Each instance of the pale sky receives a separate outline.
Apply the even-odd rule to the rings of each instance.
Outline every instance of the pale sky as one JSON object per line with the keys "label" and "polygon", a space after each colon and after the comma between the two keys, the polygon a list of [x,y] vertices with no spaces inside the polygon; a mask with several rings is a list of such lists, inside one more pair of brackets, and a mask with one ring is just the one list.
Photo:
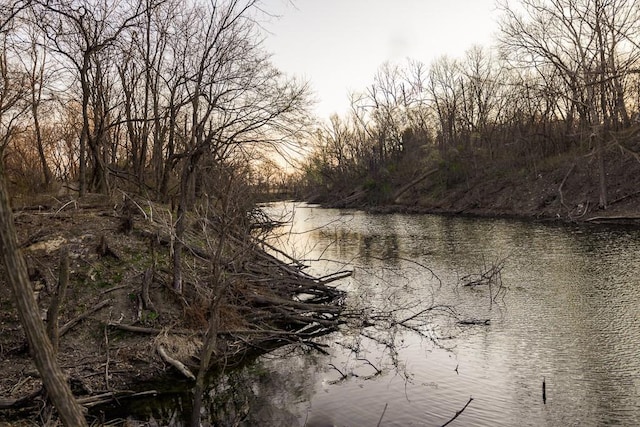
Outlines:
{"label": "pale sky", "polygon": [[334,112],[341,115],[347,112],[349,107],[348,95],[350,91],[361,91],[373,82],[373,76],[385,61],[402,63],[407,57],[429,65],[435,59],[445,54],[455,58],[462,57],[465,51],[475,44],[490,46],[497,28],[498,13],[495,6],[495,0],[262,0],[263,9],[279,16],[262,25],[270,32],[265,41],[266,49],[273,54],[273,63],[283,71],[310,81],[318,100],[316,111],[320,118],[327,118]]}

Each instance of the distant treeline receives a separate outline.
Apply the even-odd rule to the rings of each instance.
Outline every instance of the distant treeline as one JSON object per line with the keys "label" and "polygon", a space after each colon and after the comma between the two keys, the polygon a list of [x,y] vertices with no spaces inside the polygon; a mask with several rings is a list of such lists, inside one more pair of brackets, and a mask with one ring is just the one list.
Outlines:
{"label": "distant treeline", "polygon": [[397,189],[437,167],[442,188],[485,174],[521,172],[536,174],[541,162],[560,155],[593,153],[599,176],[599,205],[606,208],[607,192],[605,154],[615,149],[625,155],[636,155],[640,150],[640,134],[637,130],[640,93],[640,7],[637,1],[615,0],[522,0],[500,6],[500,30],[494,47],[472,46],[462,58],[441,57],[429,66],[411,60],[401,65],[386,63],[376,73],[372,84],[361,92],[351,95],[351,111],[343,117],[335,116],[316,133],[316,147],[298,178],[300,193],[335,201],[358,190],[366,193],[366,202],[374,204],[390,202]]}

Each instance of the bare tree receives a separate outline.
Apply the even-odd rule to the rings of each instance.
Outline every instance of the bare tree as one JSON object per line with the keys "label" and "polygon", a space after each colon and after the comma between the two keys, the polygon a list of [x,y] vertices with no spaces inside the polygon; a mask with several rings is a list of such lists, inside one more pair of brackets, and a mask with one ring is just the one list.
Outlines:
{"label": "bare tree", "polygon": [[11,52],[15,54],[15,51],[9,46],[11,42],[9,33],[6,31],[0,31],[0,133],[0,154],[2,154],[14,135],[17,129],[17,125],[24,115],[28,108],[25,98],[27,92],[26,75],[18,70],[12,63],[9,58]]}
{"label": "bare tree", "polygon": [[427,90],[431,97],[432,102],[436,111],[440,129],[440,133],[438,140],[443,157],[447,158],[448,151],[453,142],[457,137],[458,130],[457,119],[461,94],[459,85],[461,78],[458,62],[448,57],[444,56],[435,61],[431,66],[427,86]]}
{"label": "bare tree", "polygon": [[43,2],[38,5],[37,20],[52,50],[69,62],[73,78],[77,78],[80,84],[83,125],[80,138],[79,169],[80,194],[83,195],[87,189],[86,173],[87,165],[86,153],[88,148],[91,154],[94,182],[99,190],[106,191],[108,187],[108,170],[103,151],[104,137],[108,120],[105,116],[108,112],[102,103],[105,99],[105,74],[107,70],[104,63],[109,55],[105,53],[119,38],[124,31],[135,24],[143,8],[141,2],[128,3],[123,1],[105,2],[95,2],[91,0],[82,0],[72,3],[61,1],[51,1]]}
{"label": "bare tree", "polygon": [[504,16],[501,27],[502,33],[500,40],[504,53],[511,61],[537,69],[541,73],[551,69],[561,77],[565,86],[564,94],[572,103],[570,108],[578,112],[579,130],[588,141],[594,140],[598,159],[600,208],[607,208],[606,170],[604,161],[605,139],[610,131],[630,122],[624,100],[624,90],[626,78],[634,70],[638,60],[638,52],[635,41],[639,32],[638,9],[634,2],[622,0],[522,0],[520,10],[505,2],[502,6]]}
{"label": "bare tree", "polygon": [[[49,396],[55,405],[64,424],[70,426],[86,426],[87,424],[80,408],[73,395],[62,371],[56,361],[55,352],[46,332],[45,326],[40,317],[40,312],[30,284],[24,259],[18,247],[14,223],[4,173],[3,160],[0,160],[0,247],[7,280],[11,287],[15,304],[31,350],[33,358]],[[10,94],[8,98],[3,97],[8,92],[7,81],[7,73],[6,50],[3,49],[2,62],[3,78],[2,97],[0,114],[4,113],[13,106],[17,99],[15,94]],[[8,30],[15,17],[26,5],[22,3],[18,3],[17,9],[0,9],[0,33],[5,41]]]}
{"label": "bare tree", "polygon": [[492,133],[496,126],[497,114],[500,102],[501,70],[497,61],[480,46],[474,46],[465,53],[465,60],[461,65],[461,71],[464,76],[461,81],[461,99],[460,112],[461,128],[465,130],[468,143],[486,147],[489,151],[489,159],[493,159],[495,150]]}
{"label": "bare tree", "polygon": [[67,382],[64,374],[57,363],[55,351],[46,332],[45,326],[40,317],[40,311],[32,290],[23,256],[18,248],[12,213],[5,181],[3,169],[0,169],[0,246],[7,279],[11,287],[16,307],[28,341],[35,364],[41,376],[44,387],[57,410],[63,423],[68,426],[83,426],[87,425],[80,406],[76,401]]}
{"label": "bare tree", "polygon": [[198,5],[185,22],[185,52],[189,52],[180,65],[185,85],[186,98],[182,105],[187,106],[182,137],[181,151],[175,153],[173,161],[180,161],[179,196],[176,225],[176,244],[174,250],[174,289],[179,292],[182,288],[181,259],[182,245],[181,241],[186,225],[186,213],[192,204],[196,193],[196,180],[199,164],[204,158],[219,161],[246,147],[261,144],[275,145],[284,137],[297,133],[306,125],[306,109],[309,103],[307,86],[284,76],[271,65],[266,54],[261,51],[252,14],[256,12],[256,0],[244,1],[235,0],[206,7]]}
{"label": "bare tree", "polygon": [[46,46],[41,39],[41,35],[35,26],[29,23],[29,19],[25,19],[23,27],[27,35],[25,42],[24,55],[20,55],[19,59],[24,69],[27,81],[27,88],[29,95],[30,112],[33,120],[33,130],[35,146],[42,171],[42,177],[45,188],[48,188],[53,179],[52,173],[48,163],[45,147],[42,122],[42,106],[46,100],[44,99],[46,87],[50,82],[53,73],[48,69],[47,65],[48,58]]}

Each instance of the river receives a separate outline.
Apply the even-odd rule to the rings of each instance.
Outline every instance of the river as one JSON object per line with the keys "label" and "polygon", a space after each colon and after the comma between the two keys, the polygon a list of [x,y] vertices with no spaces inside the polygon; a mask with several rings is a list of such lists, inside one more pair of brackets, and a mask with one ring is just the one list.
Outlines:
{"label": "river", "polygon": [[[319,426],[441,426],[463,409],[450,426],[567,426],[640,425],[640,230],[632,228],[558,224],[529,221],[426,215],[382,214],[326,209],[304,204],[278,203],[266,207],[271,214],[291,221],[276,231],[280,237],[271,241],[309,263],[311,272],[322,275],[341,269],[352,269],[355,274],[338,285],[349,292],[348,304],[355,308],[397,312],[402,318],[432,306],[448,307],[433,313],[432,321],[412,330],[395,326],[390,330],[352,327],[323,339],[328,354],[284,347],[231,374],[217,384],[215,414],[236,425]],[[499,265],[502,286],[462,286],[472,279],[466,276],[479,273]],[[461,325],[458,320],[478,321],[482,324]],[[546,402],[541,390],[544,380]]]}

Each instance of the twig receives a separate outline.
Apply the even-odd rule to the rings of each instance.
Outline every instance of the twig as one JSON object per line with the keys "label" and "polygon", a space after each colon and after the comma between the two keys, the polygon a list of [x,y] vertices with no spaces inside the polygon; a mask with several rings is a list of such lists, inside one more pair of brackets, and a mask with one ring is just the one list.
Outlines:
{"label": "twig", "polygon": [[455,420],[468,406],[472,401],[473,399],[471,396],[464,406],[461,410],[456,412],[456,413],[451,419],[441,426],[441,427],[445,427],[446,426]]}
{"label": "twig", "polygon": [[374,376],[382,373],[383,372],[379,369],[368,360],[369,359],[363,358],[357,358],[356,360],[365,362],[367,364],[371,366],[376,372],[376,373]]}
{"label": "twig", "polygon": [[149,218],[148,216],[142,207],[131,197],[126,193],[124,191],[120,190],[124,197],[130,200],[139,210],[142,214],[144,216],[145,220],[149,220]]}
{"label": "twig", "polygon": [[104,295],[111,292],[128,287],[130,285],[128,284],[121,284],[123,285],[119,285],[103,290],[100,294],[100,295]]}
{"label": "twig", "polygon": [[343,379],[347,378],[347,375],[345,374],[332,363],[329,363],[328,366],[332,367],[334,369],[341,375],[341,379]]}
{"label": "twig", "polygon": [[54,215],[56,215],[60,213],[64,208],[70,204],[75,204],[75,208],[77,209],[78,208],[77,203],[78,202],[74,199],[66,203],[55,212]]}

